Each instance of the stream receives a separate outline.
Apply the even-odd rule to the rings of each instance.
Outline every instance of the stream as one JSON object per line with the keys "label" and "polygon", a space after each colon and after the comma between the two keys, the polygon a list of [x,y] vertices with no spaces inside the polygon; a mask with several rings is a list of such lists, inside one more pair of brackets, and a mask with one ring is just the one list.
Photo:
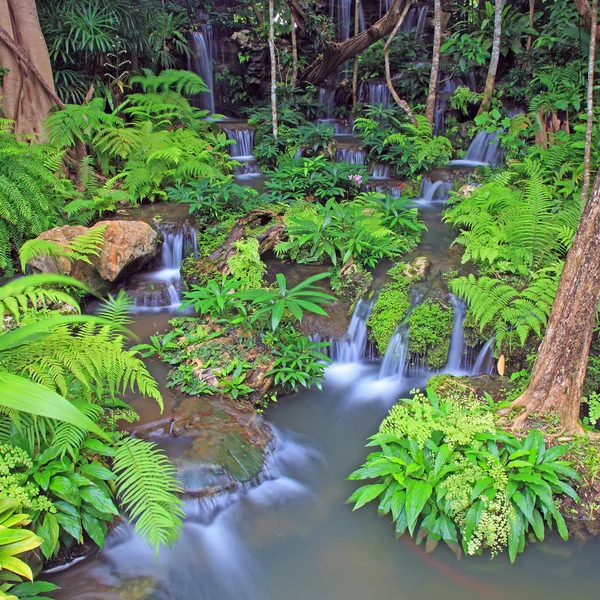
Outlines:
{"label": "stream", "polygon": [[[62,589],[56,597],[65,600],[106,600],[120,598],[135,600],[351,600],[401,598],[415,600],[445,597],[453,600],[540,597],[549,600],[589,598],[597,591],[596,569],[600,552],[598,540],[580,547],[575,540],[565,543],[551,534],[544,544],[532,544],[513,566],[504,553],[493,560],[486,556],[459,560],[442,544],[430,555],[407,536],[395,541],[393,526],[370,505],[354,513],[345,502],[357,485],[344,479],[362,463],[368,451],[363,447],[395,400],[424,385],[429,372],[405,373],[396,366],[386,372],[367,344],[365,322],[370,308],[364,303],[357,308],[346,338],[337,342],[331,352],[336,362],[329,368],[322,390],[312,389],[283,397],[263,414],[276,433],[261,478],[230,493],[185,501],[186,519],[182,535],[172,549],[161,549],[158,556],[135,535],[130,525],[120,524],[109,536],[103,551],[51,577]],[[452,253],[447,250],[452,235],[440,221],[441,202],[418,201],[428,229],[414,255],[426,255],[431,263],[429,279],[437,279],[441,267],[452,266]],[[167,311],[138,310],[132,328],[142,339],[165,328],[174,306]],[[160,418],[158,409],[152,402],[133,400],[144,424]],[[177,272],[163,260],[159,270],[145,276],[177,284]],[[163,386],[168,365],[151,363],[151,371]],[[173,402],[172,391],[163,387],[167,414]],[[450,357],[446,368],[460,371],[460,363]],[[455,327],[453,338],[463,335],[460,327]]]}

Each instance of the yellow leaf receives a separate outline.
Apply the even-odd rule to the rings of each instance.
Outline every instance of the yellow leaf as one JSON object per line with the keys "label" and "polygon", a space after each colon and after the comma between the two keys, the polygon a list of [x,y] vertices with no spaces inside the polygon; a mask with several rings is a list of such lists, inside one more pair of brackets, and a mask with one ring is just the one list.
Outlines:
{"label": "yellow leaf", "polygon": [[505,362],[506,364],[505,356],[503,353],[499,358],[498,360],[497,367],[498,372],[500,376],[504,376],[505,370]]}

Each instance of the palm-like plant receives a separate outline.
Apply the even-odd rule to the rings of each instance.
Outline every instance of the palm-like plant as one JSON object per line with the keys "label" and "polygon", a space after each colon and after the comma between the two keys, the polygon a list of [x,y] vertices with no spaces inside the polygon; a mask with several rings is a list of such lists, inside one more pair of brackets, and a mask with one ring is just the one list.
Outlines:
{"label": "palm-like plant", "polygon": [[276,330],[284,316],[289,315],[301,322],[305,311],[327,316],[322,306],[336,300],[334,297],[324,292],[313,284],[328,277],[330,273],[320,273],[312,276],[288,290],[286,278],[283,274],[276,274],[277,288],[268,290],[260,289],[243,291],[236,294],[238,298],[250,301],[257,309],[250,318],[254,321],[266,317],[270,322],[272,330]]}

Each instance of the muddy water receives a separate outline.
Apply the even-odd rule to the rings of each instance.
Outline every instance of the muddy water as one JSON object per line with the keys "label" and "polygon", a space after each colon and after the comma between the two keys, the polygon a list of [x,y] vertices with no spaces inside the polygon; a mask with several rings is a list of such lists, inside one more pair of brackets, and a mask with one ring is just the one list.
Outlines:
{"label": "muddy water", "polygon": [[[322,392],[311,390],[285,397],[266,411],[265,418],[275,427],[276,445],[268,457],[264,480],[229,494],[185,503],[187,518],[181,538],[172,549],[161,549],[158,558],[123,524],[111,534],[103,551],[53,578],[63,588],[56,598],[74,600],[118,599],[143,600],[378,600],[401,599],[498,600],[529,598],[584,600],[597,594],[600,545],[597,541],[580,548],[575,541],[564,543],[551,534],[544,544],[531,545],[513,566],[504,554],[491,561],[488,556],[458,560],[444,545],[428,556],[406,536],[396,541],[390,519],[377,516],[375,507],[368,506],[354,513],[345,501],[357,485],[344,478],[362,463],[368,451],[363,446],[395,400],[425,383],[421,378],[406,378],[394,386],[378,380],[378,363],[336,363],[329,370]],[[423,213],[430,229],[416,255],[428,254],[434,274],[454,261],[442,248],[447,247],[447,231],[439,225],[439,209]],[[164,328],[169,314],[138,314],[134,328],[142,338]],[[146,423],[160,416],[151,403],[132,401]],[[155,363],[151,367],[159,382],[164,382],[166,368]],[[167,406],[171,394],[165,389]]]}

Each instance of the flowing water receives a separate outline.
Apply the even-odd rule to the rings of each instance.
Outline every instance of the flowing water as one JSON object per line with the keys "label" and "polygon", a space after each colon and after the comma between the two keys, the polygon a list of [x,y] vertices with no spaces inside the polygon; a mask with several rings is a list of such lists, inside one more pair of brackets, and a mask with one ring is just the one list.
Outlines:
{"label": "flowing water", "polygon": [[460,167],[476,167],[484,165],[496,166],[502,159],[502,153],[498,138],[498,132],[490,132],[482,131],[478,133],[469,146],[465,155],[464,159],[454,160],[449,161],[449,165]]}
{"label": "flowing water", "polygon": [[207,110],[211,113],[215,112],[213,69],[212,44],[212,26],[207,24],[200,26],[199,30],[190,32],[190,42],[191,52],[188,62],[188,69],[198,74],[202,79],[208,88],[208,92],[200,94],[195,98],[195,104],[200,108]]}
{"label": "flowing water", "polygon": [[253,154],[254,142],[254,130],[249,128],[230,128],[224,127],[224,131],[228,139],[232,140],[235,142],[229,146],[229,152],[232,158],[241,164],[235,167],[235,173],[238,178],[249,177],[260,175],[260,169],[256,160]]}
{"label": "flowing water", "polygon": [[353,148],[338,147],[335,154],[336,161],[341,162],[346,162],[350,164],[354,164],[365,165],[365,152],[359,149]]}
{"label": "flowing water", "polygon": [[361,95],[362,101],[368,104],[380,104],[385,106],[389,106],[391,97],[390,91],[386,83],[371,82],[368,81],[361,83]]}
{"label": "flowing water", "polygon": [[[389,517],[379,518],[373,505],[354,512],[345,502],[357,486],[345,478],[364,461],[368,451],[364,446],[394,402],[424,384],[429,374],[423,369],[407,369],[408,329],[400,326],[383,360],[376,357],[367,339],[366,323],[373,305],[373,298],[358,301],[347,335],[330,348],[334,364],[328,368],[322,391],[312,389],[286,396],[266,410],[264,416],[274,427],[274,437],[262,476],[217,496],[184,500],[186,519],[181,536],[172,549],[161,549],[158,555],[137,538],[129,524],[120,524],[109,536],[101,553],[51,577],[63,589],[55,596],[61,600],[349,600],[404,598],[408,600],[510,600],[539,597],[545,600],[587,600],[597,594],[597,568],[600,546],[598,540],[581,547],[574,540],[566,544],[550,534],[543,544],[531,544],[513,566],[503,554],[491,561],[488,556],[458,559],[442,544],[430,555],[405,535],[397,541]],[[414,255],[426,255],[432,264],[426,287],[438,281],[439,269],[454,265],[446,250],[453,234],[440,221],[440,204],[423,204],[422,217],[429,227]],[[160,268],[147,275],[158,281],[170,269],[175,277],[179,274],[175,264],[186,252],[185,224],[180,230],[166,231]],[[465,306],[453,300],[455,318],[447,370],[464,369],[462,322]],[[138,314],[132,329],[143,338],[165,327],[171,312]],[[146,422],[159,418],[155,404],[137,397],[132,403]],[[172,393],[163,387],[168,366],[154,362],[150,365],[164,392],[167,409],[172,405]],[[472,370],[488,370],[493,339],[483,349]],[[193,487],[195,474],[204,466],[186,463],[179,468],[188,485]]]}

